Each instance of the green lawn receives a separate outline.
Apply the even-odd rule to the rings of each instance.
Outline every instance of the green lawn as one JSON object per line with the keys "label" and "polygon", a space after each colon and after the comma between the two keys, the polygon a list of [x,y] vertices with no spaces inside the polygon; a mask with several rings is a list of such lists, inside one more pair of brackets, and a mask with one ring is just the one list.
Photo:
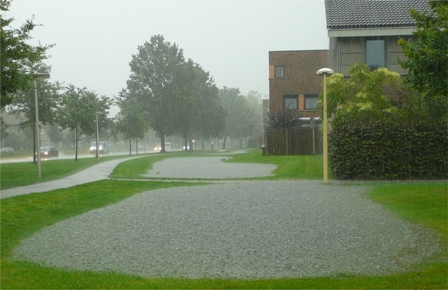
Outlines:
{"label": "green lawn", "polygon": [[[448,269],[446,256],[426,265],[420,265],[412,272],[382,276],[367,277],[344,276],[320,278],[257,280],[185,279],[157,279],[136,277],[114,273],[97,273],[86,271],[74,271],[42,267],[34,263],[12,261],[10,258],[11,250],[23,239],[30,236],[39,229],[90,210],[112,204],[143,191],[172,186],[193,186],[201,183],[196,183],[124,181],[120,180],[106,180],[39,194],[19,196],[1,200],[1,289],[147,289],[151,288],[214,289],[281,289],[448,289],[447,278]],[[447,183],[443,182],[364,184],[372,188],[369,197],[397,215],[412,222],[422,224],[437,231],[446,245],[447,239]],[[243,155],[234,157],[231,162],[263,162],[279,164],[276,179],[306,179],[306,176],[315,176],[308,178],[320,179],[321,164],[316,156],[306,156],[302,158],[297,156],[263,156],[256,151]],[[136,176],[146,170],[154,161],[173,156],[192,156],[182,153],[162,154],[126,162],[117,167],[113,174],[117,177]],[[301,161],[306,164],[293,165]],[[288,172],[287,167],[295,173]]]}
{"label": "green lawn", "polygon": [[6,163],[0,164],[0,171],[1,181],[0,188],[5,189],[53,180],[65,177],[104,161],[128,157],[127,155],[123,155],[119,156],[108,156],[102,157],[98,160],[95,158],[79,158],[77,162],[72,159],[50,159],[41,162],[42,175],[40,180],[37,174],[37,165],[32,162],[28,162]]}

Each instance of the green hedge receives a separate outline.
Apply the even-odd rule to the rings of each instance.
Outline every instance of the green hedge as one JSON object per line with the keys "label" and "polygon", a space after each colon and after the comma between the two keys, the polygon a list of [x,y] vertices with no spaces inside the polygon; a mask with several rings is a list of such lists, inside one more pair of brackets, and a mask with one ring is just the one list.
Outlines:
{"label": "green hedge", "polygon": [[383,119],[385,120],[370,120],[342,121],[333,128],[329,135],[329,165],[335,177],[339,179],[382,179],[387,180],[402,179],[448,179],[448,124],[444,122],[399,122],[395,120]]}

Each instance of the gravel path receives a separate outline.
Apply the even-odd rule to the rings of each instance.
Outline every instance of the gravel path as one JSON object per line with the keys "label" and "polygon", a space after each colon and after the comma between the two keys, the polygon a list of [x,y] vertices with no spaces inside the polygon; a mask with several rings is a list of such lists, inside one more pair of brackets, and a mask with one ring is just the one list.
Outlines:
{"label": "gravel path", "polygon": [[251,279],[293,277],[324,276],[340,274],[353,274],[372,275],[407,270],[410,265],[441,254],[441,250],[434,232],[398,219],[365,197],[365,188],[336,184],[324,185],[319,181],[230,181],[224,183],[193,187],[161,189],[139,194],[113,205],[94,210],[43,229],[21,243],[14,253],[16,259],[33,261],[49,266],[72,269],[99,271],[113,271],[146,277],[166,277]]}
{"label": "gravel path", "polygon": [[235,163],[223,162],[222,159],[227,159],[230,157],[184,157],[182,158],[174,158],[166,159],[160,162],[153,163],[153,169],[143,176],[157,178],[197,178],[216,179],[239,178],[246,178],[272,176],[277,166],[273,164],[253,164]]}

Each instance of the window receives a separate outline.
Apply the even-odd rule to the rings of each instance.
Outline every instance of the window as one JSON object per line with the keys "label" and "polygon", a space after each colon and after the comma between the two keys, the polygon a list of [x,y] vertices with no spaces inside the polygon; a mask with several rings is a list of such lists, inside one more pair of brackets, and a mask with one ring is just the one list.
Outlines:
{"label": "window", "polygon": [[312,110],[316,108],[317,107],[318,97],[320,95],[316,94],[306,94],[304,95],[305,103],[305,110]]}
{"label": "window", "polygon": [[367,40],[366,43],[366,64],[372,69],[370,70],[375,70],[381,67],[386,67],[385,46],[385,41],[383,40]]}
{"label": "window", "polygon": [[283,78],[285,77],[284,70],[284,66],[274,66],[274,77],[277,78]]}
{"label": "window", "polygon": [[287,109],[292,109],[297,110],[298,108],[298,95],[285,95],[284,98],[284,108]]}

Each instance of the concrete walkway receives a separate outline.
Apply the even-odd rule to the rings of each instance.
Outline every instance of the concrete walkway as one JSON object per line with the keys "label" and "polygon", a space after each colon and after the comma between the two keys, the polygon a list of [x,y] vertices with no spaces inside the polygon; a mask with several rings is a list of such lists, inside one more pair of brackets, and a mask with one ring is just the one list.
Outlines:
{"label": "concrete walkway", "polygon": [[57,189],[71,187],[77,185],[91,182],[101,180],[108,179],[108,177],[112,172],[115,167],[120,163],[132,159],[146,157],[144,156],[135,156],[131,157],[112,160],[95,165],[82,171],[67,177],[52,181],[38,183],[26,186],[7,189],[1,191],[0,195],[0,199],[3,199],[19,195],[44,192]]}

